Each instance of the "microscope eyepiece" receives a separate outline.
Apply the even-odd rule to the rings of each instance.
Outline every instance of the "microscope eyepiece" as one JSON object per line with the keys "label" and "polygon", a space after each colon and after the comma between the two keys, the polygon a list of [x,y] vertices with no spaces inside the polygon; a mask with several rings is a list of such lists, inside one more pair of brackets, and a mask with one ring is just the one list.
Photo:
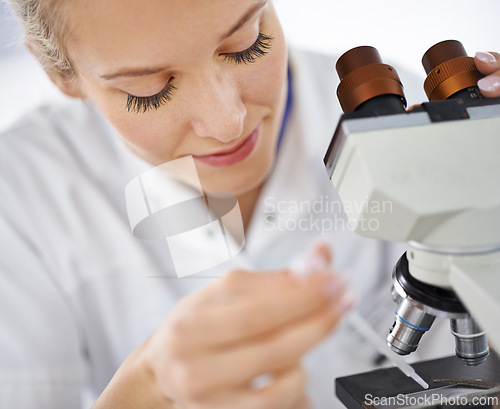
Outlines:
{"label": "microscope eyepiece", "polygon": [[401,81],[395,69],[391,66],[383,63],[378,50],[369,46],[360,46],[352,49],[343,54],[336,63],[336,69],[341,81],[337,89],[337,96],[344,112],[351,112],[363,109],[371,109],[376,110],[378,115],[405,112],[406,102]]}
{"label": "microscope eyepiece", "polygon": [[439,100],[444,100],[450,98],[465,98],[470,99],[481,98],[482,96],[477,86],[477,81],[484,76],[476,69],[473,57],[468,57],[463,45],[459,41],[453,40],[448,40],[436,44],[426,51],[422,59],[422,63],[426,72],[427,77],[424,83],[424,89],[430,101]]}
{"label": "microscope eyepiece", "polygon": [[[344,113],[340,118],[324,158],[324,163],[329,177],[339,194],[352,230],[362,236],[392,241],[406,241],[409,251],[402,256],[393,270],[392,296],[397,306],[387,337],[388,346],[401,355],[412,354],[437,317],[451,319],[451,330],[455,338],[456,354],[467,366],[483,363],[489,353],[486,335],[472,319],[476,317],[495,343],[500,342],[500,333],[495,325],[499,309],[491,291],[490,271],[498,271],[500,256],[498,245],[498,229],[490,222],[496,190],[488,185],[467,184],[471,194],[463,195],[463,184],[457,184],[455,179],[489,181],[491,171],[499,163],[495,156],[500,116],[500,98],[484,98],[476,82],[483,77],[459,41],[447,40],[436,44],[423,55],[422,62],[427,75],[424,88],[429,100],[407,111],[403,86],[395,69],[384,63],[378,51],[370,46],[356,47],[344,53],[337,61],[336,70],[340,78],[337,95]],[[380,207],[391,202],[391,215],[361,205],[375,201]],[[474,152],[476,159],[465,168],[459,159],[465,153]],[[367,228],[365,221],[377,221],[377,229]],[[456,154],[449,155],[450,147],[456,146]],[[476,268],[485,275],[473,276]],[[351,203],[361,204],[355,210]]]}

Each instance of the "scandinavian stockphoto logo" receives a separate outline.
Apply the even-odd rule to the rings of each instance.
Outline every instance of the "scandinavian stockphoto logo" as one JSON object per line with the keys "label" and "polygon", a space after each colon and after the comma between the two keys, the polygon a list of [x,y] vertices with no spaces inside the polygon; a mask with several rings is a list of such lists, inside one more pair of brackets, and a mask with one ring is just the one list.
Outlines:
{"label": "scandinavian stockphoto logo", "polygon": [[266,214],[264,230],[269,231],[315,231],[323,235],[327,234],[333,231],[342,231],[375,232],[380,229],[380,221],[383,215],[393,214],[393,201],[366,200],[352,201],[342,200],[322,195],[315,200],[279,200],[275,197],[269,196],[264,199],[264,210]]}
{"label": "scandinavian stockphoto logo", "polygon": [[125,189],[126,204],[130,225],[133,233],[137,238],[154,240],[165,239],[168,245],[177,277],[192,275],[217,266],[235,256],[241,251],[245,243],[243,223],[237,198],[233,195],[217,193],[204,193],[192,156],[187,156],[161,165],[146,171],[129,182]]}

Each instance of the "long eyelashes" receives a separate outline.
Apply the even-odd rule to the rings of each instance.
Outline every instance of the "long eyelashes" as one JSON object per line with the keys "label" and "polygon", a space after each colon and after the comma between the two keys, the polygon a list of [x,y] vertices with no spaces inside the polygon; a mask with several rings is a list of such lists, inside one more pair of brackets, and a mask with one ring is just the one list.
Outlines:
{"label": "long eyelashes", "polygon": [[257,58],[262,57],[267,54],[271,47],[273,37],[266,35],[262,33],[259,33],[257,39],[253,45],[247,49],[243,51],[234,53],[230,53],[224,54],[224,60],[233,62],[236,64],[242,64],[240,63],[249,64],[255,62]]}
{"label": "long eyelashes", "polygon": [[[164,88],[158,93],[154,95],[145,97],[139,97],[128,94],[126,105],[127,111],[139,113],[148,111],[152,109],[157,109],[164,104],[171,101],[176,87],[169,81]],[[256,41],[247,49],[240,52],[222,54],[223,60],[232,62],[236,65],[241,64],[250,64],[267,54],[271,47],[273,37],[259,32]]]}
{"label": "long eyelashes", "polygon": [[146,97],[137,97],[129,94],[127,100],[126,105],[126,109],[130,112],[137,112],[135,113],[145,112],[151,109],[158,109],[162,105],[167,102],[171,101],[175,88],[169,81],[166,86],[158,93],[154,95]]}

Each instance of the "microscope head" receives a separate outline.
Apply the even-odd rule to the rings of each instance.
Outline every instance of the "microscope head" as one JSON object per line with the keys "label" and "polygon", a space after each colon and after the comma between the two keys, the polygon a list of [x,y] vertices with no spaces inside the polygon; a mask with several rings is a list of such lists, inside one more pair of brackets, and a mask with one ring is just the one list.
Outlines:
{"label": "microscope head", "polygon": [[488,344],[482,328],[487,330],[493,345],[500,348],[500,328],[498,324],[500,284],[500,177],[500,98],[484,98],[476,84],[481,75],[459,42],[451,40],[437,44],[425,53],[423,63],[428,76],[423,86],[430,100],[408,112],[402,85],[394,68],[382,63],[377,51],[371,47],[359,47],[345,53],[336,64],[341,81],[336,93],[345,112],[339,122],[324,160],[327,171],[343,203],[350,225],[354,231],[364,236],[390,241],[407,242],[409,248],[394,268],[392,295],[398,305],[395,319],[387,337],[390,348],[403,355],[409,354],[417,348],[420,338],[431,326],[436,316],[449,318],[456,341],[456,354],[468,365],[475,365],[485,360],[488,353]]}

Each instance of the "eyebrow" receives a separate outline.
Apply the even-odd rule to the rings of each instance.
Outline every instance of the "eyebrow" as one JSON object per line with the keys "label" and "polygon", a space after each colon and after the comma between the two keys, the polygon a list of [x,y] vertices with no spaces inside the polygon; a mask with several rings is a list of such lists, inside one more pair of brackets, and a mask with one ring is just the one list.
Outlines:
{"label": "eyebrow", "polygon": [[261,9],[267,5],[268,0],[262,0],[252,6],[240,19],[227,33],[221,36],[220,41],[221,41],[229,37],[237,31],[257,13]]}
{"label": "eyebrow", "polygon": [[[163,67],[143,68],[124,69],[110,74],[104,74],[99,77],[105,80],[110,80],[119,77],[136,77],[149,75],[168,70],[169,69],[168,65]],[[250,8],[231,29],[221,36],[220,41],[222,41],[232,35],[248,22],[258,11],[267,5],[268,0],[262,0],[250,7]]]}

